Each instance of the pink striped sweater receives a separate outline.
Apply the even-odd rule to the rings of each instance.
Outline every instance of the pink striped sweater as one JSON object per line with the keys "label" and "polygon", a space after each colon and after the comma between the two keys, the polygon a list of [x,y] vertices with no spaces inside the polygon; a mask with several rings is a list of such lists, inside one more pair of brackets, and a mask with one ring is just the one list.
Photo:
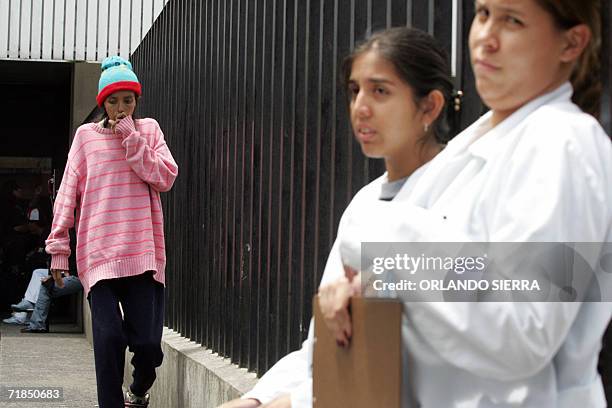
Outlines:
{"label": "pink striped sweater", "polygon": [[150,270],[155,271],[154,278],[165,285],[165,248],[163,226],[163,217],[159,193],[167,191],[171,188],[178,173],[178,167],[167,146],[158,123],[153,119],[141,119],[134,121],[129,117],[120,121],[114,132],[95,123],[85,124],[78,128],[68,156],[68,160],[55,204],[52,230],[46,242],[46,251],[52,256],[51,269],[68,270],[68,259],[70,252],[68,229],[76,224],[77,243],[76,248],[77,270],[87,296],[92,286],[100,280],[138,275]]}

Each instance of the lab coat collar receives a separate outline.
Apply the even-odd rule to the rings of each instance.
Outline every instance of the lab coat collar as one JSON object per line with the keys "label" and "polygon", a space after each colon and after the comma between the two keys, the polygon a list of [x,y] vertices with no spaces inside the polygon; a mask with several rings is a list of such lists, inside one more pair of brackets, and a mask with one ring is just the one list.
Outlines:
{"label": "lab coat collar", "polygon": [[565,82],[556,89],[533,100],[519,109],[492,129],[488,129],[491,116],[491,112],[488,112],[473,125],[471,131],[466,134],[467,149],[474,156],[487,160],[493,157],[497,151],[503,147],[502,140],[509,137],[522,121],[539,108],[544,105],[556,102],[563,102],[570,101],[573,93],[573,88],[569,82]]}

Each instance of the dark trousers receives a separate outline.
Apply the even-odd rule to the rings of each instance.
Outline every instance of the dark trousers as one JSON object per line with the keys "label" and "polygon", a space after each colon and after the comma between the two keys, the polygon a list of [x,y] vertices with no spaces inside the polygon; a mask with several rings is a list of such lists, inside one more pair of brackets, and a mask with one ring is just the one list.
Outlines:
{"label": "dark trousers", "polygon": [[[93,339],[99,408],[124,408],[124,401],[122,389],[126,346],[134,353],[131,363],[133,367],[133,382],[129,388],[135,395],[144,396],[156,379],[155,368],[161,365],[163,357],[161,346],[164,306],[164,286],[153,280],[151,272],[135,276],[99,281],[90,289],[89,300],[92,317]],[[123,319],[119,307],[119,302],[123,311]]]}

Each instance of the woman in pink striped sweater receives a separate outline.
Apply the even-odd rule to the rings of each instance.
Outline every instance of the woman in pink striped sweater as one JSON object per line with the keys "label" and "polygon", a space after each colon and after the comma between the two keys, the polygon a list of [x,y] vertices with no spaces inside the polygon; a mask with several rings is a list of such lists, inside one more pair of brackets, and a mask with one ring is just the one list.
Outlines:
{"label": "woman in pink striped sweater", "polygon": [[[91,307],[98,396],[100,408],[146,407],[148,403],[147,392],[155,380],[155,370],[162,362],[161,340],[164,306],[165,265],[166,261],[160,193],[170,190],[178,173],[178,168],[167,146],[158,123],[153,119],[132,119],[141,87],[130,63],[118,56],[103,60],[97,102],[105,111],[103,122],[81,125],[75,134],[54,209],[52,229],[46,244],[46,250],[52,256],[51,269],[58,286],[62,286],[61,273],[67,271],[70,252],[68,230],[74,226],[77,233],[76,253],[78,274]],[[134,380],[124,397],[122,389],[125,349],[127,345],[133,353]]]}

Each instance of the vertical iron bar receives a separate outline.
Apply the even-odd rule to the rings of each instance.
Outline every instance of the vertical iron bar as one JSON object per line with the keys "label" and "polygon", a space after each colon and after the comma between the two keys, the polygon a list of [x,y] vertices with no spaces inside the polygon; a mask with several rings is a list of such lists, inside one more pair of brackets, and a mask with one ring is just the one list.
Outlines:
{"label": "vertical iron bar", "polygon": [[406,0],[406,24],[409,28],[413,26],[413,16],[412,18],[413,12],[413,7],[412,0]]}
{"label": "vertical iron bar", "polygon": [[[474,75],[470,63],[469,48],[464,46],[462,50],[462,66],[461,89],[464,95],[460,115],[458,131],[465,128],[482,114],[483,106],[476,90]],[[470,27],[474,14],[474,3],[470,1],[462,1],[462,11],[461,15],[462,19],[458,25],[465,27]],[[468,44],[469,30],[463,30],[461,44]]]}
{"label": "vertical iron bar", "polygon": [[258,362],[258,341],[257,337],[258,329],[258,299],[259,277],[256,273],[259,269],[259,262],[255,263],[255,254],[258,235],[255,226],[255,181],[256,177],[255,170],[256,149],[255,145],[256,135],[256,128],[257,100],[256,93],[257,71],[258,29],[257,19],[258,1],[247,1],[249,8],[247,15],[247,21],[252,21],[252,41],[248,41],[249,29],[245,30],[245,43],[252,45],[246,49],[251,51],[246,57],[245,66],[250,68],[251,75],[245,79],[249,85],[247,124],[248,124],[247,139],[247,151],[249,159],[248,164],[248,199],[249,219],[247,236],[249,240],[247,244],[249,276],[248,282],[249,286],[248,317],[249,324],[248,331],[249,340],[248,349],[248,363],[247,367],[251,370],[256,370]]}
{"label": "vertical iron bar", "polygon": [[277,306],[277,302],[279,295],[277,267],[277,251],[275,239],[276,233],[276,220],[275,215],[277,211],[274,194],[275,178],[275,157],[277,148],[280,142],[280,137],[276,133],[277,107],[279,84],[276,66],[278,52],[277,47],[277,5],[280,0],[272,0],[271,17],[272,21],[270,34],[271,38],[270,51],[270,80],[268,90],[270,99],[267,105],[272,107],[267,121],[269,138],[268,145],[268,160],[267,165],[268,169],[267,180],[267,264],[269,300],[268,305],[270,316],[270,323],[268,327],[269,338],[273,340],[268,342],[268,354],[266,364],[267,368],[271,366],[271,361],[275,361],[278,355],[279,335],[278,331],[279,313]]}
{"label": "vertical iron bar", "polygon": [[302,106],[299,117],[302,121],[302,126],[300,126],[302,151],[301,160],[301,184],[300,199],[301,203],[300,210],[300,237],[299,239],[301,251],[300,260],[300,283],[302,296],[301,300],[303,305],[300,311],[302,322],[307,322],[310,318],[310,295],[312,288],[310,276],[313,269],[309,268],[312,263],[308,251],[310,242],[307,238],[308,213],[307,198],[307,189],[309,185],[308,168],[308,133],[310,129],[308,120],[309,116],[309,99],[308,97],[311,83],[309,74],[311,65],[310,50],[310,42],[311,22],[310,13],[311,7],[310,0],[305,3],[304,22],[304,34],[301,40],[303,44],[303,63],[301,64],[303,68],[300,72],[303,78],[303,85],[301,88],[301,94],[298,100]]}
{"label": "vertical iron bar", "polygon": [[299,240],[300,222],[299,206],[296,197],[300,195],[301,181],[296,169],[299,165],[297,158],[299,151],[296,141],[297,137],[296,132],[297,125],[296,121],[297,111],[297,69],[299,32],[298,27],[298,6],[296,0],[286,0],[285,25],[290,37],[286,41],[287,69],[288,93],[285,97],[286,112],[285,117],[286,138],[288,146],[284,151],[285,160],[284,177],[285,182],[288,186],[288,196],[283,199],[285,210],[288,214],[286,232],[287,256],[283,257],[286,266],[280,266],[286,270],[288,312],[286,317],[287,337],[285,344],[285,353],[297,349],[302,336],[301,311],[301,286],[299,285],[301,272],[299,258],[302,253]]}
{"label": "vertical iron bar", "polygon": [[390,17],[391,15],[390,26],[393,27],[402,26],[406,26],[408,20],[406,20],[407,8],[407,4],[406,0],[391,0],[390,5],[389,3],[390,9]]}
{"label": "vertical iron bar", "polygon": [[[428,21],[427,25],[428,29],[427,30],[430,35],[434,35],[435,15],[435,0],[429,0],[429,2],[427,10]],[[448,4],[448,0],[444,1]]]}
{"label": "vertical iron bar", "polygon": [[367,14],[367,23],[368,21],[367,30],[367,36],[370,36],[374,30],[373,31],[372,24],[372,19],[373,21],[372,14],[372,6],[373,8],[372,0],[368,0],[366,1],[367,7],[366,6]]}
{"label": "vertical iron bar", "polygon": [[420,29],[424,31],[428,31],[430,29],[429,24],[429,0],[412,0],[411,14],[412,20],[412,27]]}
{"label": "vertical iron bar", "polygon": [[261,0],[262,7],[261,10],[262,25],[261,38],[261,63],[258,68],[260,69],[259,97],[259,120],[258,127],[259,145],[258,200],[258,221],[257,226],[258,230],[258,276],[260,290],[258,294],[258,331],[257,335],[258,343],[257,370],[263,373],[267,368],[267,343],[266,339],[269,338],[268,323],[269,310],[268,305],[268,289],[269,285],[268,281],[269,275],[265,266],[266,262],[264,226],[265,219],[263,215],[264,203],[264,187],[263,183],[264,177],[264,147],[266,142],[264,125],[265,119],[265,88],[268,83],[266,73],[267,64],[266,63],[267,42],[266,33],[269,22],[267,16],[267,0]]}
{"label": "vertical iron bar", "polygon": [[211,16],[211,29],[213,40],[211,46],[211,59],[213,66],[211,74],[212,81],[211,82],[212,97],[209,102],[214,105],[211,121],[211,127],[212,149],[211,154],[214,165],[213,170],[215,179],[221,180],[221,183],[215,183],[212,187],[212,194],[214,202],[211,221],[213,246],[215,252],[213,252],[214,262],[212,266],[213,272],[213,301],[212,344],[221,352],[220,316],[222,315],[222,308],[220,291],[222,286],[221,258],[224,250],[221,245],[219,228],[221,228],[220,221],[220,195],[219,190],[221,189],[222,165],[220,162],[220,144],[219,137],[220,131],[219,126],[221,105],[219,91],[220,83],[220,51],[221,47],[220,42],[220,29],[221,23],[220,0],[213,0],[213,8]]}
{"label": "vertical iron bar", "polygon": [[375,2],[370,1],[370,5],[371,9],[369,13],[370,17],[370,28],[371,26],[370,34],[374,32],[382,30],[387,27],[387,18],[388,14],[386,6],[386,2]]}

